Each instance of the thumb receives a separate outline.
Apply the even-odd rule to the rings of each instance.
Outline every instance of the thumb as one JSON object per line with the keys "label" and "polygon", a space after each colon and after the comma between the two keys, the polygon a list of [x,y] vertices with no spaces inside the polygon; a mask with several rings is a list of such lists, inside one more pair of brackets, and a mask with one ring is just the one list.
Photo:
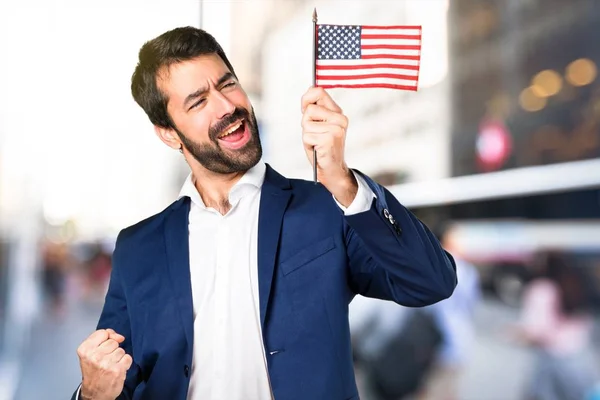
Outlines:
{"label": "thumb", "polygon": [[113,329],[109,328],[105,331],[109,334],[109,338],[114,340],[118,342],[118,343],[122,343],[125,339],[125,338],[123,335],[116,333]]}

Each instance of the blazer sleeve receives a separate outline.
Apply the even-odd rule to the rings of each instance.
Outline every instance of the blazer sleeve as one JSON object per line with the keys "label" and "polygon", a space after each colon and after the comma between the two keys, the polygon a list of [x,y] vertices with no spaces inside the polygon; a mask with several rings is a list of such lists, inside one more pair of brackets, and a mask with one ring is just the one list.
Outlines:
{"label": "blazer sleeve", "polygon": [[345,238],[350,270],[350,283],[354,292],[369,297],[395,301],[402,305],[413,307],[426,306],[450,297],[457,283],[456,267],[453,257],[443,249],[440,243],[427,227],[408,210],[386,189],[361,173],[363,177],[376,196],[372,201],[370,209],[361,213],[344,216],[346,223]]}
{"label": "blazer sleeve", "polygon": [[133,358],[133,363],[127,373],[123,391],[117,400],[128,400],[132,399],[134,390],[141,381],[141,372],[139,367],[133,357],[132,336],[126,296],[123,287],[123,282],[120,273],[124,267],[123,252],[123,243],[119,236],[116,243],[115,250],[113,254],[112,269],[104,306],[96,329],[106,329],[111,328],[116,332],[124,336],[125,340],[121,343],[121,347]]}

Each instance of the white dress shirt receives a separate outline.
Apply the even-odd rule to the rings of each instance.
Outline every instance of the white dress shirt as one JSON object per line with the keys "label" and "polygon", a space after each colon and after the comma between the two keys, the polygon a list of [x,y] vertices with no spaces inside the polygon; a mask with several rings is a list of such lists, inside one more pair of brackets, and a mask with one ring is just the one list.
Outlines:
{"label": "white dress shirt", "polygon": [[[179,197],[188,196],[192,200],[189,215],[189,252],[194,324],[193,355],[188,400],[273,400],[270,384],[260,321],[257,260],[258,220],[261,189],[265,177],[266,165],[261,161],[246,173],[232,188],[229,195],[231,209],[223,216],[216,209],[205,206],[194,184],[193,175],[189,175],[182,188]],[[347,216],[368,210],[375,195],[362,178],[355,174],[359,187],[355,200],[346,208],[333,199]]]}

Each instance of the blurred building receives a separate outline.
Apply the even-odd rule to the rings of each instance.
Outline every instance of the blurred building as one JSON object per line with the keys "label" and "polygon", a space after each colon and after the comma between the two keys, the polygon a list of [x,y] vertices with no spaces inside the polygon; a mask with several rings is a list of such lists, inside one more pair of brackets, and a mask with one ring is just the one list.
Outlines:
{"label": "blurred building", "polygon": [[450,220],[458,227],[465,254],[480,266],[485,281],[496,289],[504,300],[515,303],[523,283],[530,274],[531,258],[535,252],[550,248],[565,252],[600,272],[600,226],[600,80],[598,76],[600,50],[593,38],[600,37],[600,5],[595,0],[577,0],[566,2],[557,0],[493,1],[458,0],[451,2],[448,13],[451,111],[451,178],[437,182],[398,186],[392,190],[425,221],[432,225]]}
{"label": "blurred building", "polygon": [[398,192],[412,208],[435,208],[441,219],[490,218],[569,219],[600,218],[598,188],[600,184],[600,82],[598,76],[600,49],[592,39],[600,35],[600,6],[594,0],[556,1],[490,1],[458,0],[451,2],[448,10],[451,143],[450,151],[451,179],[419,185],[398,187]]}
{"label": "blurred building", "polygon": [[449,14],[452,92],[452,175],[462,175],[495,170],[582,160],[600,156],[600,80],[597,76],[600,59],[600,49],[594,39],[600,34],[600,6],[595,0],[494,1],[458,0],[451,3]]}
{"label": "blurred building", "polygon": [[[452,92],[452,175],[456,176],[526,167],[588,160],[600,157],[600,80],[597,75],[600,62],[600,49],[592,39],[600,35],[600,7],[594,0],[554,1],[498,1],[484,2],[461,0],[452,2],[449,13]],[[482,208],[457,209],[452,216],[465,217],[588,218],[600,218],[597,190],[588,188],[561,190],[559,182],[573,179],[559,174],[554,177],[561,195],[535,196],[524,199],[514,198]],[[585,169],[581,173],[593,175],[594,169]]]}

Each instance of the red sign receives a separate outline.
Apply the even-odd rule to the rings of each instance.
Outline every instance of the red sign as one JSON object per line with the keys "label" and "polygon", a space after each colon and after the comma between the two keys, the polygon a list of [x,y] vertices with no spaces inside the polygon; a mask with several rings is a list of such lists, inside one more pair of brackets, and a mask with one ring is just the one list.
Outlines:
{"label": "red sign", "polygon": [[497,170],[507,161],[512,149],[512,142],[510,134],[505,125],[501,122],[493,120],[486,120],[481,123],[476,143],[476,154],[478,164],[482,170],[487,171]]}

